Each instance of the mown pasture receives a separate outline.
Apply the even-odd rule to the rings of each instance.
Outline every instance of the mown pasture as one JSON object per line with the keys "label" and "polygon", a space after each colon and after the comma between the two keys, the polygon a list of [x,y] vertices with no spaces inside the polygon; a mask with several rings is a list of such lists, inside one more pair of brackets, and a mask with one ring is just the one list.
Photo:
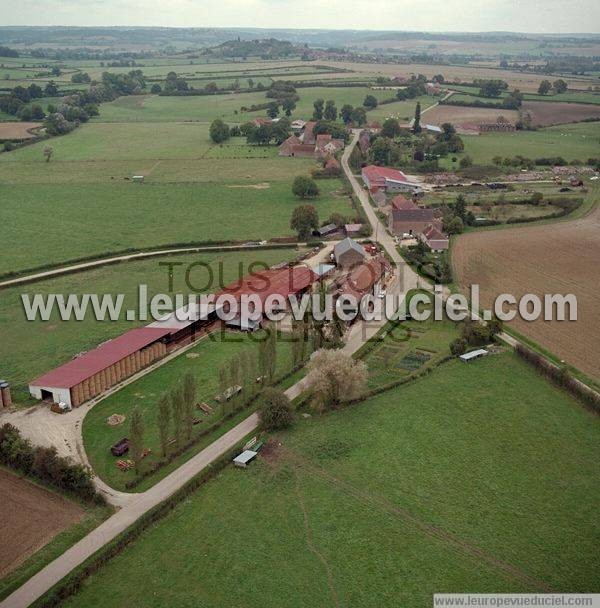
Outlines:
{"label": "mown pasture", "polygon": [[[462,155],[469,155],[475,164],[490,165],[494,156],[507,157],[513,157],[518,154],[531,159],[546,157],[555,157],[560,156],[568,161],[579,160],[584,162],[589,158],[598,156],[598,143],[600,136],[600,122],[590,122],[550,127],[533,131],[519,131],[511,133],[492,133],[476,136],[467,136],[463,137],[465,148]],[[451,156],[441,159],[440,163],[445,166],[451,166]],[[460,160],[461,154],[456,155]]]}
{"label": "mown pasture", "polygon": [[[127,250],[186,243],[213,243],[227,241],[263,240],[279,236],[295,236],[290,224],[291,212],[301,202],[292,194],[290,181],[257,182],[243,179],[226,183],[184,183],[40,184],[6,185],[0,187],[6,236],[2,241],[7,250],[0,263],[0,274],[36,268],[50,264],[56,265],[84,257],[100,256]],[[324,222],[334,211],[353,218],[355,213],[341,180],[320,180],[321,196],[312,201]]]}
{"label": "mown pasture", "polygon": [[118,603],[144,605],[178,604],[295,606],[330,604],[375,607],[397,605],[420,608],[430,604],[433,592],[450,592],[587,592],[598,589],[597,572],[600,565],[596,544],[598,528],[595,506],[600,498],[597,481],[600,458],[597,419],[511,354],[500,354],[469,364],[452,361],[420,380],[339,411],[300,420],[293,430],[277,435],[272,446],[244,471],[229,467],[190,496],[94,574],[65,605],[103,607]]}

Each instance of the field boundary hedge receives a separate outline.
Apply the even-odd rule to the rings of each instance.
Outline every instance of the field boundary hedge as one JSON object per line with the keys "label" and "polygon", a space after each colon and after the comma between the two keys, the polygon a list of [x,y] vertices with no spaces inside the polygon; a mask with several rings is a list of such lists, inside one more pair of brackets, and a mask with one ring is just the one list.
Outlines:
{"label": "field boundary hedge", "polygon": [[520,358],[528,363],[547,379],[560,388],[564,390],[594,412],[600,415],[600,394],[573,376],[567,369],[552,362],[545,356],[536,352],[531,348],[519,342],[515,345],[515,352]]}

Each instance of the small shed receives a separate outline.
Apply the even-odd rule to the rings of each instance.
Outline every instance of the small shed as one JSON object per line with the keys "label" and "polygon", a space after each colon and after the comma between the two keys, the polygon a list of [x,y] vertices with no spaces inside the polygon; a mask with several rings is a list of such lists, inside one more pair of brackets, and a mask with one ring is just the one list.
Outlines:
{"label": "small shed", "polygon": [[246,468],[249,463],[256,458],[258,452],[251,450],[245,450],[240,454],[236,457],[233,460],[234,465],[241,468]]}
{"label": "small shed", "polygon": [[317,236],[324,236],[329,235],[337,231],[338,230],[338,226],[334,223],[330,223],[321,227],[317,230],[315,231]]}
{"label": "small shed", "polygon": [[468,362],[474,359],[482,357],[488,355],[488,351],[485,349],[478,349],[463,354],[459,356],[460,360],[464,362]]}
{"label": "small shed", "polygon": [[142,183],[144,182],[144,176],[142,175],[135,175],[131,178],[133,182]]}

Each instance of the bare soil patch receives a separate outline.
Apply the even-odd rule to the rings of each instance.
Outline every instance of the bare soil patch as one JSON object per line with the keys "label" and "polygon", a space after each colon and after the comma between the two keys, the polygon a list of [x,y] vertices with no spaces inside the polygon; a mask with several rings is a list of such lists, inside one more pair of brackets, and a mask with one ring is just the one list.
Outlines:
{"label": "bare soil patch", "polygon": [[46,544],[57,534],[82,518],[85,511],[80,507],[59,496],[5,470],[0,469],[0,531],[2,542],[2,551],[0,551],[0,577],[5,575]]}
{"label": "bare soil patch", "polygon": [[439,105],[425,113],[422,120],[424,123],[440,125],[445,122],[450,122],[454,124],[471,123],[478,124],[494,122],[501,116],[505,118],[508,122],[515,123],[518,118],[518,113],[513,110],[509,110],[493,108],[479,108],[445,105]]}
{"label": "bare soil patch", "polygon": [[582,121],[591,118],[600,118],[600,106],[592,104],[562,103],[557,102],[527,101],[522,104],[523,110],[529,112],[532,118],[532,124],[536,126],[547,126]]}
{"label": "bare soil patch", "polygon": [[600,380],[600,359],[597,355],[597,346],[600,341],[600,310],[597,305],[598,278],[597,271],[600,254],[600,205],[586,216],[570,222],[471,233],[460,236],[453,248],[452,261],[460,288],[465,292],[471,284],[480,284],[482,307],[491,308],[493,301],[499,294],[510,293],[518,299],[525,294],[532,293],[543,299],[544,294],[574,294],[577,299],[578,321],[545,321],[541,319],[529,322],[516,317],[509,325],[591,377]]}
{"label": "bare soil patch", "polygon": [[264,183],[252,184],[230,185],[229,184],[228,188],[243,188],[261,190],[270,188],[270,183],[266,182],[262,182]]}
{"label": "bare soil patch", "polygon": [[0,140],[17,140],[30,139],[36,136],[29,131],[35,128],[40,127],[42,123],[36,122],[0,122]]}

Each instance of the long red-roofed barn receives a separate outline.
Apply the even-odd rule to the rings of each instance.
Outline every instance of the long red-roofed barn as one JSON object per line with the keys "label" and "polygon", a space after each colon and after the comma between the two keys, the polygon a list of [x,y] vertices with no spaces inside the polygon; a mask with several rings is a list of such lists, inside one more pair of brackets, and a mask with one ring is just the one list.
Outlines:
{"label": "long red-roofed barn", "polygon": [[418,183],[410,181],[406,175],[401,171],[393,168],[369,165],[362,168],[362,177],[366,186],[372,194],[378,191],[392,192],[395,191],[407,190],[411,191],[421,187]]}
{"label": "long red-roofed barn", "polygon": [[130,330],[118,337],[104,343],[95,349],[76,357],[67,363],[32,381],[29,386],[30,394],[37,399],[50,399],[55,403],[63,403],[76,407],[100,394],[145,367],[153,363],[167,354],[167,337],[170,332],[168,328],[144,327]]}

